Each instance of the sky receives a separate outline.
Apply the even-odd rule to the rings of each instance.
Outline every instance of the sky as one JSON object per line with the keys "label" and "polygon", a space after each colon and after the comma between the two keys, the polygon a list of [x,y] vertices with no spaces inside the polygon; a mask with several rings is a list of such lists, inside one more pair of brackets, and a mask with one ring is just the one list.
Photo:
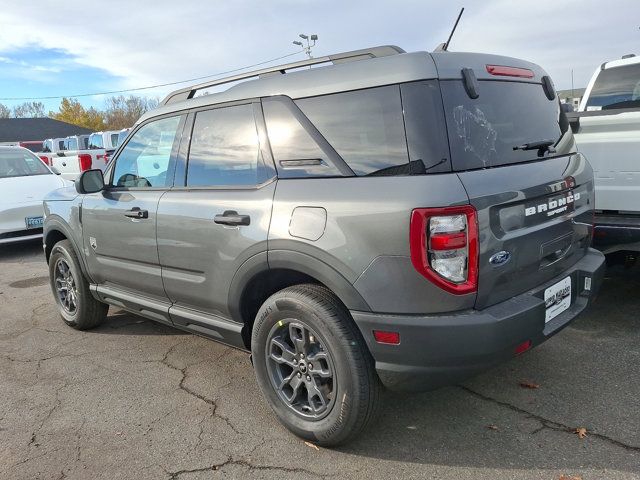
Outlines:
{"label": "sky", "polygon": [[[585,87],[594,71],[601,63],[634,52],[640,54],[640,0],[498,0],[468,1],[397,0],[391,1],[219,0],[153,0],[94,2],[83,0],[39,0],[23,1],[1,0],[0,15],[0,102],[11,107],[24,101],[6,98],[76,95],[143,87],[219,73],[295,53],[279,63],[306,58],[293,43],[301,32],[320,36],[312,55],[318,56],[376,45],[395,44],[408,51],[431,50],[446,39],[460,8],[466,9],[449,48],[454,51],[474,51],[519,57],[540,64],[550,73],[558,89],[572,88],[571,73],[573,69],[575,88]],[[183,84],[172,87],[161,87],[132,93],[162,98],[171,90],[189,85]],[[91,95],[77,99],[86,106],[103,107],[105,96]],[[57,110],[61,99],[43,99],[47,110]]]}

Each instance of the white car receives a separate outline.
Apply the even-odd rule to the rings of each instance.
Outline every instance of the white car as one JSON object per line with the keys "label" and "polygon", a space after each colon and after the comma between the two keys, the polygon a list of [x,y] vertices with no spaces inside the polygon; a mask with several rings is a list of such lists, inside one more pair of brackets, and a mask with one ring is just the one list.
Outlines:
{"label": "white car", "polygon": [[33,239],[42,237],[43,213],[43,200],[51,191],[74,184],[58,176],[34,154],[26,148],[18,147],[6,147],[0,146],[0,244]]}

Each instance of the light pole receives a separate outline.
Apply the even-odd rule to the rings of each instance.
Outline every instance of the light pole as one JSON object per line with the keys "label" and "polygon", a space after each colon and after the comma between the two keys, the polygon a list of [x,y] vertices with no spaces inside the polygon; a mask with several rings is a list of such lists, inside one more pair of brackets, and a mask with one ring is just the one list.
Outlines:
{"label": "light pole", "polygon": [[314,47],[318,39],[318,35],[314,34],[309,36],[305,34],[299,34],[299,37],[306,41],[306,46],[300,41],[293,41],[293,44],[302,47],[310,59],[312,58],[312,47]]}

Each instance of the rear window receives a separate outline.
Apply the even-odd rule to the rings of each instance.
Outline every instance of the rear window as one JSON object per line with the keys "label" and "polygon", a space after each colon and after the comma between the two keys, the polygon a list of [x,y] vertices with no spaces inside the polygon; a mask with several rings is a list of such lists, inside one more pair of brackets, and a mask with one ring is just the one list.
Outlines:
{"label": "rear window", "polygon": [[635,64],[605,69],[600,72],[594,84],[586,104],[587,111],[627,108],[640,108],[640,64]]}
{"label": "rear window", "polygon": [[[447,125],[453,169],[457,171],[506,165],[534,160],[538,158],[537,150],[514,150],[514,147],[533,142],[550,141],[556,144],[567,130],[567,122],[561,122],[561,113],[557,99],[549,100],[546,96],[541,84],[503,81],[479,81],[479,98],[471,99],[467,94],[462,81],[441,81],[441,85]],[[559,151],[555,154],[567,153]]]}

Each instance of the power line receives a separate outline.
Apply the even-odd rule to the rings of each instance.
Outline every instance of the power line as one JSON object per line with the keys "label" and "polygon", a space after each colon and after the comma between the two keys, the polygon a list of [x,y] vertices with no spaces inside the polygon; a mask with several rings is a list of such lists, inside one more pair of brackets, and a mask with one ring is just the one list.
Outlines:
{"label": "power line", "polygon": [[0,98],[0,101],[42,100],[58,99],[65,98],[74,98],[103,95],[110,95],[151,89],[182,84],[233,73],[262,65],[303,53],[305,50],[299,51],[246,66],[227,71],[217,73],[185,80],[135,88],[111,91],[92,93],[87,93],[72,95],[46,96],[42,97],[8,97]]}

